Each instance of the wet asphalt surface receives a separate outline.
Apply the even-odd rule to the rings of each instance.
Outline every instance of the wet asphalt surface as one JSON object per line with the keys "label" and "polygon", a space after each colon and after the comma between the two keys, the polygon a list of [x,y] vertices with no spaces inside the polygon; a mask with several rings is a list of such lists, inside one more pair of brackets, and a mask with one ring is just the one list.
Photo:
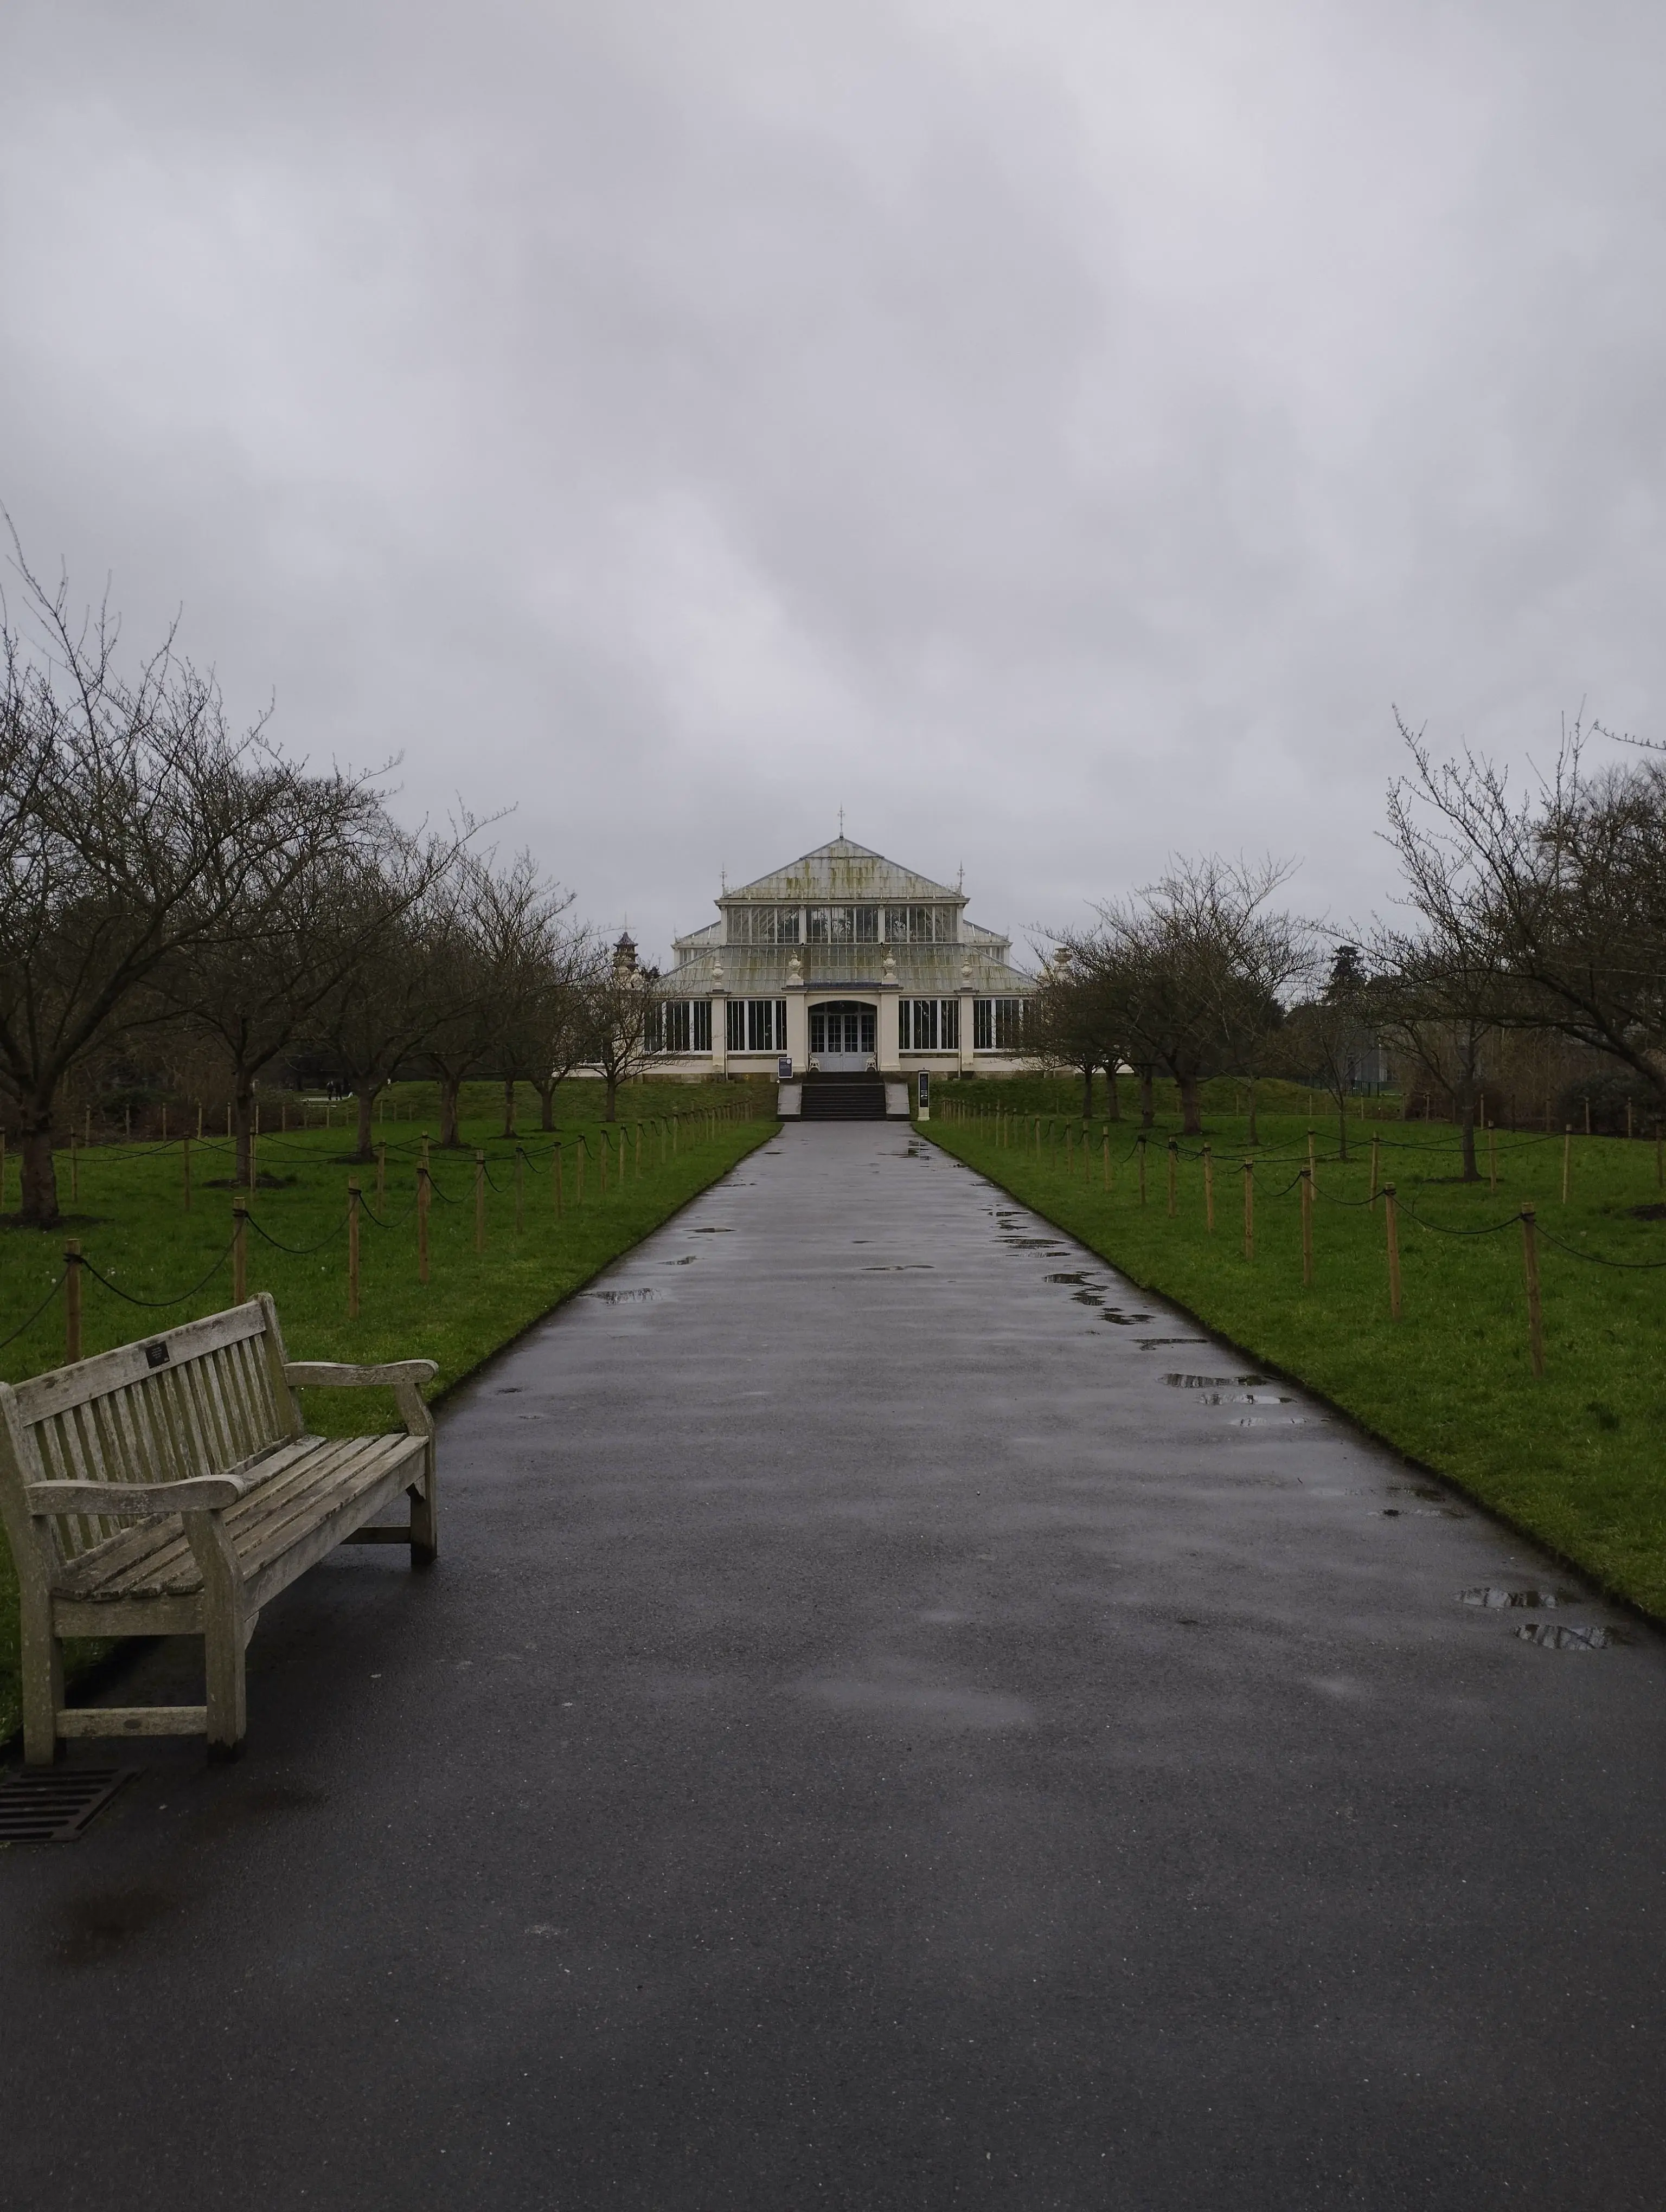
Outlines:
{"label": "wet asphalt surface", "polygon": [[[486,1372],[443,1417],[444,1557],[413,1577],[398,1552],[340,1552],[267,1611],[251,1650],[251,1740],[238,1765],[210,1768],[196,1745],[146,1747],[144,1770],[77,1844],[0,1853],[0,2170],[9,2205],[122,2212],[210,2206],[1280,2208],[1659,2207],[1662,2202],[1666,1650],[1523,1544],[1204,1336],[903,1127],[792,1127]],[[1622,1629],[1628,1643],[1564,1650],[1518,1637],[1530,1625]],[[1563,1592],[1554,1612],[1464,1603],[1485,1589]],[[140,1675],[189,1693],[185,1644],[141,1659]]]}

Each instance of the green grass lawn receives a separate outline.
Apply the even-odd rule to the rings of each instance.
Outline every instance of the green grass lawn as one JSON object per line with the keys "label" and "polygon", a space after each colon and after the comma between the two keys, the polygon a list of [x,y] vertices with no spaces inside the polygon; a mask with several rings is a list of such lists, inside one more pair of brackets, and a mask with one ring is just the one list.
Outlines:
{"label": "green grass lawn", "polygon": [[[1149,1289],[1177,1301],[1254,1357],[1309,1384],[1395,1446],[1444,1474],[1650,1613],[1666,1619],[1666,1274],[1637,1264],[1666,1262],[1666,1200],[1654,1141],[1573,1137],[1569,1202],[1560,1200],[1564,1138],[1496,1133],[1497,1190],[1489,1190],[1484,1139],[1480,1186],[1461,1184],[1456,1131],[1445,1125],[1380,1121],[1349,1124],[1350,1162],[1340,1163],[1335,1115],[1314,1121],[1318,1152],[1312,1286],[1304,1285],[1298,1191],[1289,1188],[1306,1158],[1307,1115],[1262,1111],[1256,1173],[1255,1258],[1243,1255],[1244,1123],[1225,1085],[1201,1140],[1187,1139],[1177,1164],[1177,1212],[1167,1212],[1167,1140],[1178,1128],[1171,1112],[1152,1132],[1144,1206],[1140,1204],[1134,1121],[1094,1122],[1090,1145],[1065,1150],[1061,1114],[1047,1138],[1047,1098],[993,1085],[957,1086],[937,1100],[928,1134]],[[1535,1378],[1529,1359],[1520,1206],[1537,1210],[1547,1372]],[[1374,1137],[1381,1180],[1396,1184],[1404,1316],[1390,1319],[1383,1207],[1367,1205]],[[1207,1229],[1201,1141],[1213,1150],[1216,1228]],[[1025,1104],[1024,1118],[994,1121],[996,1101]],[[1104,1133],[1110,1127],[1114,1188],[1104,1189]]]}
{"label": "green grass lawn", "polygon": [[[521,1229],[516,1230],[516,1143],[502,1138],[502,1094],[483,1085],[465,1093],[462,1150],[431,1149],[430,1282],[418,1282],[414,1200],[422,1121],[388,1119],[378,1132],[387,1145],[385,1201],[375,1206],[374,1171],[352,1161],[340,1107],[333,1127],[262,1135],[251,1219],[275,1240],[248,1231],[248,1288],[274,1294],[290,1357],[366,1363],[422,1355],[440,1364],[429,1396],[440,1396],[489,1355],[593,1276],[775,1132],[773,1086],[641,1085],[620,1094],[629,1171],[618,1180],[616,1127],[606,1193],[600,1187],[599,1085],[564,1085],[558,1103],[564,1184],[563,1214],[556,1218],[551,1138],[522,1111]],[[12,1212],[0,1218],[0,1340],[15,1332],[62,1273],[65,1240],[78,1237],[89,1261],[130,1298],[168,1299],[198,1284],[180,1304],[137,1307],[95,1280],[85,1279],[82,1352],[90,1354],[229,1304],[230,1148],[192,1141],[192,1208],[184,1211],[180,1145],[103,1145],[79,1154],[77,1200],[70,1201],[68,1154],[58,1156],[64,1221],[48,1233],[20,1228]],[[65,1355],[62,1292],[0,1352],[0,1378],[15,1382],[60,1364]],[[352,1433],[393,1425],[386,1393],[311,1392],[307,1418],[320,1433]],[[0,1742],[18,1724],[16,1595],[10,1554],[0,1533]],[[380,1221],[361,1220],[361,1315],[347,1319],[345,1222],[348,1179],[356,1176]],[[486,1153],[485,1250],[475,1249],[474,1152]],[[706,1109],[747,1109],[757,1118],[706,1123]],[[675,1152],[660,1116],[684,1116]],[[424,1110],[432,1097],[418,1089],[396,1103]],[[16,1161],[7,1168],[7,1207],[16,1206]],[[581,1138],[587,1158],[582,1203],[576,1192]],[[93,1654],[72,1649],[78,1667]]]}

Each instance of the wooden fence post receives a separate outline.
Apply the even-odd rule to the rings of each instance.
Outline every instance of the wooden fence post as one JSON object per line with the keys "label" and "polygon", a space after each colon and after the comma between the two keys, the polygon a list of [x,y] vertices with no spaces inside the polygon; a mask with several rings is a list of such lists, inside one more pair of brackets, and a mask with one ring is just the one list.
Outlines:
{"label": "wooden fence post", "polygon": [[1385,1187],[1383,1193],[1390,1308],[1391,1319],[1397,1321],[1402,1318],[1402,1294],[1400,1258],[1397,1235],[1396,1195],[1395,1184],[1390,1183]]}
{"label": "wooden fence post", "polygon": [[1572,1125],[1565,1125],[1565,1139],[1562,1168],[1561,1189],[1561,1204],[1566,1205],[1569,1199],[1571,1168]]}
{"label": "wooden fence post", "polygon": [[1379,1170],[1380,1135],[1374,1134],[1371,1142],[1370,1186],[1370,1207],[1374,1212],[1379,1186]]}
{"label": "wooden fence post", "polygon": [[[200,1099],[198,1104],[197,1124],[197,1137],[200,1142],[204,1133],[204,1107]],[[88,1127],[90,1131],[90,1109],[88,1114]]]}
{"label": "wooden fence post", "polygon": [[82,1356],[82,1250],[79,1240],[72,1239],[66,1243],[64,1255],[65,1263],[64,1293],[65,1358],[68,1364],[78,1361]]}
{"label": "wooden fence post", "polygon": [[1310,1127],[1307,1131],[1308,1174],[1310,1185],[1316,1189],[1316,1133]]}
{"label": "wooden fence post", "polygon": [[635,1125],[634,1148],[634,1170],[635,1180],[641,1181],[641,1176],[642,1124],[639,1120]]}
{"label": "wooden fence post", "polygon": [[1215,1227],[1214,1209],[1213,1156],[1211,1146],[1206,1143],[1202,1149],[1202,1161],[1207,1232],[1213,1235]]}
{"label": "wooden fence post", "polygon": [[524,1148],[517,1143],[514,1159],[515,1232],[519,1237],[524,1231],[524,1186],[525,1157]]}
{"label": "wooden fence post", "polygon": [[1170,1218],[1177,1213],[1177,1180],[1178,1139],[1171,1137],[1168,1141],[1167,1150],[1166,1192],[1166,1212]]}
{"label": "wooden fence post", "polygon": [[1247,1158],[1243,1162],[1243,1255],[1246,1261],[1254,1261],[1254,1161]]}
{"label": "wooden fence post", "polygon": [[1310,1286],[1314,1279],[1312,1228],[1313,1185],[1310,1170],[1303,1170],[1300,1181],[1300,1197],[1303,1278],[1304,1286]]}
{"label": "wooden fence post", "polygon": [[419,1284],[427,1285],[429,1280],[429,1209],[431,1202],[430,1173],[426,1157],[427,1144],[424,1139],[423,1146],[424,1156],[417,1169],[417,1252]]}
{"label": "wooden fence post", "polygon": [[1535,1208],[1529,1205],[1520,1209],[1523,1239],[1523,1261],[1528,1305],[1529,1352],[1534,1376],[1541,1377],[1545,1371],[1540,1283],[1536,1249],[1536,1217]]}
{"label": "wooden fence post", "polygon": [[240,1195],[233,1200],[232,1273],[234,1305],[246,1303],[247,1296],[247,1243],[246,1240],[247,1204],[246,1199]]}
{"label": "wooden fence post", "polygon": [[477,1150],[475,1153],[474,1197],[475,1202],[474,1243],[477,1253],[483,1253],[486,1247],[485,1217],[485,1157],[483,1151]]}
{"label": "wooden fence post", "polygon": [[348,1184],[347,1255],[348,1259],[348,1318],[357,1319],[360,1310],[360,1218],[361,1187],[357,1178],[350,1178]]}

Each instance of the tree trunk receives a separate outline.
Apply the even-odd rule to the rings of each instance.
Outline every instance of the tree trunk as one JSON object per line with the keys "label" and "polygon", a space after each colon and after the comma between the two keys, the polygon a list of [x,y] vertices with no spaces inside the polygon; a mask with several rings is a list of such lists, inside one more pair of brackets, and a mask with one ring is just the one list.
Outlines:
{"label": "tree trunk", "polygon": [[619,1077],[616,1071],[605,1071],[605,1119],[609,1124],[617,1121],[617,1107]]}
{"label": "tree trunk", "polygon": [[20,1135],[21,1198],[20,1218],[24,1224],[43,1228],[53,1226],[60,1218],[52,1142],[51,1103],[35,1104],[32,1111],[27,1101]]}
{"label": "tree trunk", "polygon": [[1339,1158],[1344,1164],[1349,1159],[1348,1148],[1347,1112],[1347,1094],[1340,1089],[1336,1095],[1339,1116]]}
{"label": "tree trunk", "polygon": [[1154,1083],[1151,1069],[1147,1066],[1139,1070],[1138,1082],[1140,1127],[1148,1130],[1153,1124],[1155,1113]]}
{"label": "tree trunk", "polygon": [[1107,1115],[1109,1119],[1120,1121],[1122,1117],[1120,1099],[1117,1065],[1114,1059],[1105,1063],[1107,1097]]}
{"label": "tree trunk", "polygon": [[1480,1176],[1476,1158],[1475,1132],[1475,1107],[1473,1095],[1465,1087],[1456,1102],[1458,1109],[1462,1166],[1462,1180],[1466,1182],[1479,1182]]}
{"label": "tree trunk", "polygon": [[518,1133],[516,1124],[516,1079],[512,1077],[506,1077],[503,1081],[504,1097],[504,1117],[502,1136],[506,1139],[515,1139]]}
{"label": "tree trunk", "polygon": [[554,1108],[554,1096],[556,1085],[554,1080],[538,1080],[534,1078],[533,1085],[539,1099],[541,1132],[552,1133],[555,1127]]}
{"label": "tree trunk", "polygon": [[461,1078],[441,1073],[439,1081],[440,1131],[439,1143],[442,1148],[457,1148],[460,1144],[459,1127],[459,1107]]}
{"label": "tree trunk", "polygon": [[1177,1079],[1183,1122],[1183,1134],[1189,1136],[1202,1135],[1199,1078],[1195,1073],[1182,1073]]}
{"label": "tree trunk", "polygon": [[1084,1087],[1084,1097],[1082,1112],[1084,1120],[1089,1120],[1092,1117],[1093,1107],[1093,1079],[1095,1069],[1095,1062],[1090,1060],[1085,1063],[1083,1070]]}
{"label": "tree trunk", "polygon": [[252,1079],[244,1069],[234,1066],[233,1073],[234,1091],[234,1124],[235,1134],[235,1160],[233,1179],[234,1187],[246,1190],[251,1188],[254,1102]]}
{"label": "tree trunk", "polygon": [[361,1160],[371,1161],[374,1156],[373,1115],[374,1102],[384,1086],[380,1081],[372,1080],[353,1087],[356,1104],[356,1154]]}

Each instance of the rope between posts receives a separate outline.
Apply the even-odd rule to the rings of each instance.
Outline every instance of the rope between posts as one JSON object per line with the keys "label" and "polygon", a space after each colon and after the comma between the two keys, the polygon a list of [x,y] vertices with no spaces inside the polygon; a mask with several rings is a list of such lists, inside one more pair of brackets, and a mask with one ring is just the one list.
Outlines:
{"label": "rope between posts", "polygon": [[1489,1236],[1509,1229],[1523,1218],[1520,1211],[1499,1222],[1472,1228],[1453,1228],[1425,1220],[1409,1204],[1402,1201],[1399,1210],[1403,1216],[1427,1231],[1452,1237],[1471,1238]]}
{"label": "rope between posts", "polygon": [[101,1273],[83,1254],[77,1261],[94,1279],[119,1297],[137,1306],[151,1309],[168,1308],[184,1303],[195,1297],[219,1272],[231,1255],[233,1245],[229,1243],[203,1277],[187,1291],[170,1297],[148,1298],[129,1292]]}
{"label": "rope between posts", "polygon": [[1613,1260],[1601,1255],[1582,1251],[1551,1232],[1540,1221],[1538,1227],[1540,1235],[1547,1242],[1569,1255],[1590,1263],[1624,1271],[1650,1271],[1666,1267],[1666,1260],[1633,1261]]}
{"label": "rope between posts", "polygon": [[268,1244],[293,1256],[310,1256],[333,1242],[335,1237],[345,1231],[347,1224],[345,1214],[340,1223],[315,1244],[301,1249],[284,1243],[271,1235],[252,1213],[246,1213],[244,1218],[247,1225],[254,1229]]}
{"label": "rope between posts", "polygon": [[68,1271],[67,1267],[59,1275],[40,1303],[22,1323],[0,1341],[0,1350],[3,1350],[26,1333],[48,1308],[62,1289],[67,1278]]}

